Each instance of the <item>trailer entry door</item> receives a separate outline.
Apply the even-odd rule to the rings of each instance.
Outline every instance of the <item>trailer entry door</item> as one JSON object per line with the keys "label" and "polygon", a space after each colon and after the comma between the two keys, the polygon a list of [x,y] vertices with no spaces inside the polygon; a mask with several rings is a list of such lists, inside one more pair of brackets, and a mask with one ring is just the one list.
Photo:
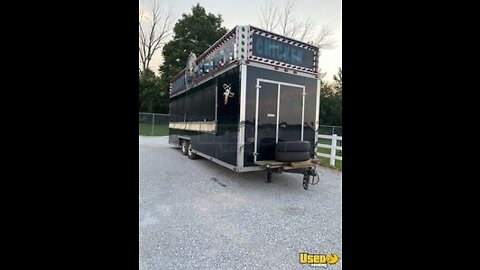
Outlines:
{"label": "trailer entry door", "polygon": [[255,148],[254,161],[271,160],[275,160],[275,144],[279,141],[294,141],[303,140],[304,107],[305,87],[302,85],[297,85],[276,81],[261,79],[257,79],[256,92],[256,119],[258,119],[255,124]]}

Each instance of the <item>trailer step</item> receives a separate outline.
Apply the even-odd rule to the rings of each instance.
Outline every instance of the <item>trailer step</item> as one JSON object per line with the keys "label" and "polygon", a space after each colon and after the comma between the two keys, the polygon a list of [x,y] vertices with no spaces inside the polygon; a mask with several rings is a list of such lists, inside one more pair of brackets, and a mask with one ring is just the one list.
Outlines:
{"label": "trailer step", "polygon": [[255,164],[261,166],[276,167],[280,167],[286,164],[287,163],[273,160],[262,160],[264,161],[259,161],[255,162]]}
{"label": "trailer step", "polygon": [[270,168],[280,168],[280,167],[286,170],[293,169],[306,168],[313,167],[319,164],[319,160],[315,159],[311,159],[309,160],[298,162],[282,162],[274,160],[270,160],[258,161],[254,164],[261,166],[264,166]]}
{"label": "trailer step", "polygon": [[290,166],[293,167],[297,168],[308,167],[314,166],[319,164],[319,162],[318,160],[314,160],[310,159],[310,160],[298,162],[290,162]]}

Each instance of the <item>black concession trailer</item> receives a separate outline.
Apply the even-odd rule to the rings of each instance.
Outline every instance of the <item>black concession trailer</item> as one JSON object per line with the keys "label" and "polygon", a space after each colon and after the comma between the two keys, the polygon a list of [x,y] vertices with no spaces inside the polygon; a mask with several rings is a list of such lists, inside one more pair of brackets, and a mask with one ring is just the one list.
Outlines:
{"label": "black concession trailer", "polygon": [[315,150],[319,120],[320,82],[318,75],[318,48],[310,44],[289,38],[249,25],[235,27],[197,58],[193,53],[189,56],[186,68],[173,77],[170,82],[170,107],[169,144],[181,147],[183,153],[193,159],[199,156],[208,159],[236,172],[245,172],[263,170],[267,170],[267,181],[271,180],[272,172],[286,172],[303,174],[303,188],[308,189],[309,184],[315,184],[319,181],[315,168],[318,163]]}

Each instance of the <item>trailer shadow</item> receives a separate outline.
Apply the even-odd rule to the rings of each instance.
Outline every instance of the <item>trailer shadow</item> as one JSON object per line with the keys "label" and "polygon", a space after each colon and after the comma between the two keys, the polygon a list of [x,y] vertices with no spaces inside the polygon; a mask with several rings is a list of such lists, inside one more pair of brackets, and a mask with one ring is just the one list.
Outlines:
{"label": "trailer shadow", "polygon": [[304,190],[302,184],[303,177],[301,174],[285,173],[280,174],[272,173],[272,183],[266,183],[267,175],[266,171],[259,171],[238,173],[233,171],[205,158],[199,157],[195,160],[190,160],[187,156],[183,156],[179,148],[171,146],[157,146],[165,149],[162,151],[166,151],[165,156],[176,157],[173,159],[180,159],[181,166],[189,169],[191,175],[196,175],[193,180],[202,182],[215,189],[219,192],[232,193],[238,193],[254,194],[258,196],[269,195],[296,194],[305,196],[305,193],[322,195],[326,191],[319,186],[325,186],[325,179],[328,183],[337,181],[329,181],[324,177],[331,177],[336,178],[341,176],[331,175],[337,172],[327,168],[317,168],[321,178],[322,185],[314,186],[310,185],[308,191]]}
{"label": "trailer shadow", "polygon": [[222,186],[226,188],[233,187],[243,190],[262,190],[274,192],[292,192],[292,190],[297,190],[304,191],[302,185],[303,176],[299,174],[285,173],[282,174],[272,173],[272,183],[266,183],[267,175],[266,171],[259,171],[238,173],[230,170],[220,165],[202,158],[195,161],[205,169],[205,173],[210,176],[210,179]]}

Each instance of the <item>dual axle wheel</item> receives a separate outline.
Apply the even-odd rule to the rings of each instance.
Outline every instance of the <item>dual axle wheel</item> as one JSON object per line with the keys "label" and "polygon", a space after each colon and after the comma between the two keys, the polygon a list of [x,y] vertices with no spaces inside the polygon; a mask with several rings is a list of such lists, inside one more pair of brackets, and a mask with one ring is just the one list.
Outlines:
{"label": "dual axle wheel", "polygon": [[181,150],[183,155],[187,155],[190,159],[196,159],[198,156],[192,151],[192,147],[190,142],[186,140],[182,140],[181,143]]}

